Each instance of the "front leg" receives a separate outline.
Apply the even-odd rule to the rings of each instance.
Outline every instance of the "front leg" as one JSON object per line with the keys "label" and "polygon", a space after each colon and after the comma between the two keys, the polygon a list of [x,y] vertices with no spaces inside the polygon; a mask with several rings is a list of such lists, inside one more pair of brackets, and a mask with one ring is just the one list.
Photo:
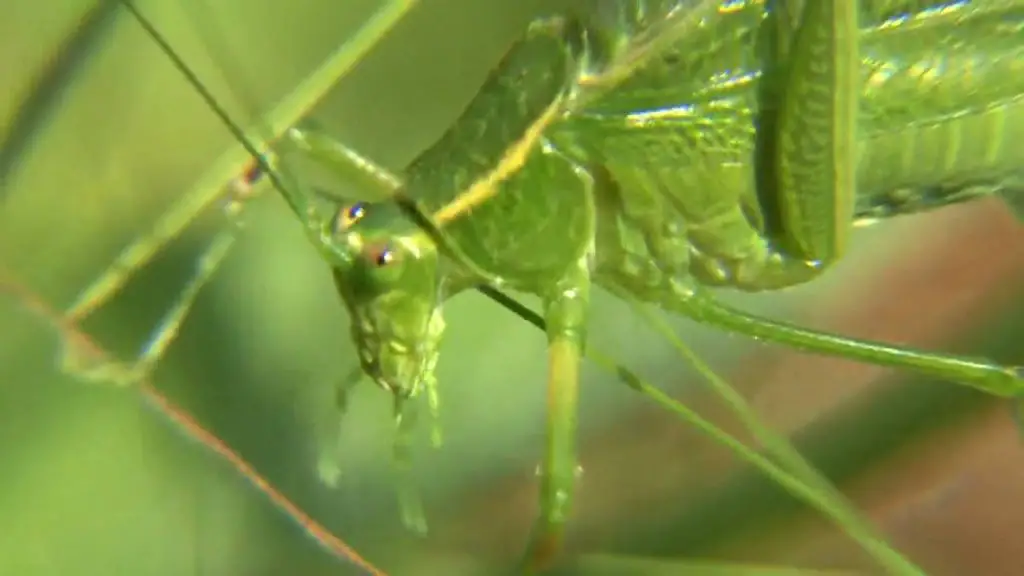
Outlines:
{"label": "front leg", "polygon": [[585,345],[588,309],[590,297],[590,274],[588,258],[584,257],[570,271],[544,298],[544,312],[548,342],[548,364],[546,443],[545,452],[540,470],[540,516],[536,521],[524,561],[523,572],[530,574],[548,568],[562,545],[565,524],[570,513],[577,473],[576,449],[577,409],[579,386],[579,368]]}

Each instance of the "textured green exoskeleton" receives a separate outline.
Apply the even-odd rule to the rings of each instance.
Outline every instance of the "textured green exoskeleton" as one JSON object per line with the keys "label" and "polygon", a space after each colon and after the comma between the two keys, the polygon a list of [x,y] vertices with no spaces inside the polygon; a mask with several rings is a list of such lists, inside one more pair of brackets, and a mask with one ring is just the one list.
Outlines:
{"label": "textured green exoskeleton", "polygon": [[[441,245],[392,203],[347,206],[319,239],[353,319],[366,373],[389,390],[408,396],[433,383],[428,367],[435,365],[440,311],[445,299],[478,284],[511,288],[540,296],[549,340],[548,449],[542,465],[540,517],[529,560],[544,566],[557,546],[569,511],[576,464],[573,447],[579,357],[584,346],[589,295],[593,285],[730,330],[819,352],[930,373],[1004,396],[1019,394],[1024,383],[1016,370],[989,363],[845,339],[746,315],[719,303],[707,289],[715,285],[751,291],[777,289],[809,281],[842,256],[851,228],[858,219],[918,210],[986,193],[1014,194],[1024,167],[1024,150],[1014,149],[1010,135],[1024,129],[1024,3],[855,2],[836,0],[803,3],[792,19],[765,11],[764,2],[626,3],[579,20],[560,18],[536,22],[510,51],[455,125],[406,169],[400,191],[430,215],[445,240]],[[320,135],[292,131],[292,142],[322,158],[354,153]],[[365,160],[363,168],[384,175]],[[335,163],[343,172],[355,166]]]}
{"label": "textured green exoskeleton", "polygon": [[[540,296],[549,346],[547,450],[541,468],[541,512],[526,560],[529,570],[546,566],[557,550],[571,505],[576,466],[574,443],[579,362],[585,347],[589,297],[593,285],[731,331],[825,354],[923,372],[1006,397],[1021,393],[1024,380],[1019,368],[824,334],[746,314],[719,303],[709,289],[773,290],[811,281],[842,257],[854,224],[991,194],[1000,194],[1019,207],[1024,191],[1024,147],[1014,146],[1014,134],[1024,134],[1024,0],[789,0],[666,0],[597,2],[581,14],[538,20],[510,50],[453,127],[398,176],[323,134],[297,128],[288,132],[281,153],[299,151],[397,201],[352,204],[327,215],[300,189],[281,190],[334,272],[337,288],[349,312],[363,373],[394,394],[402,426],[408,424],[406,401],[424,391],[436,406],[434,373],[443,327],[444,301],[470,288],[511,288]],[[164,328],[154,340],[165,346],[175,328]],[[72,311],[93,307],[98,299],[88,295]]]}

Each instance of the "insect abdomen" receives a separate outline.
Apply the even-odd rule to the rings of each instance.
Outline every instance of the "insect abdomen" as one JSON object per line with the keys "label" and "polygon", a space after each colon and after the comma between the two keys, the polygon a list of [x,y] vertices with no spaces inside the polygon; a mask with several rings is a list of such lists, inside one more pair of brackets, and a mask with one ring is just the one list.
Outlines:
{"label": "insect abdomen", "polygon": [[970,7],[960,8],[966,13],[951,26],[907,26],[902,29],[871,32],[865,39],[865,86],[862,102],[862,148],[858,178],[858,216],[875,217],[917,211],[1003,190],[1024,173],[1024,148],[1014,141],[1014,135],[1024,133],[1024,9],[1024,4],[1001,11],[978,1],[984,9],[970,14]]}
{"label": "insect abdomen", "polygon": [[[671,277],[677,284],[687,271],[700,282],[754,290],[772,289],[802,281],[799,275],[780,273],[772,259],[772,243],[762,224],[767,208],[757,198],[757,172],[754,156],[759,97],[758,3],[751,3],[698,31],[731,39],[701,50],[688,37],[670,51],[645,63],[617,88],[588,103],[557,131],[556,139],[608,172],[612,191],[602,204],[599,258],[608,274],[618,276],[657,299]],[[862,35],[864,85],[859,130],[862,150],[857,172],[858,205],[861,217],[915,210],[1000,190],[1024,170],[1024,147],[1011,144],[1011,134],[1024,132],[1024,50],[1021,43],[1024,6],[978,2],[946,7],[944,12],[919,7],[917,13],[898,14],[890,19],[875,14]]]}
{"label": "insect abdomen", "polygon": [[933,124],[911,126],[897,134],[881,136],[867,141],[863,152],[860,173],[863,193],[858,196],[857,217],[868,219],[918,212],[984,195],[1012,192],[1024,182],[1024,148],[1012,141],[1012,134],[1024,133],[1024,96],[1009,102],[1001,103],[984,110]]}

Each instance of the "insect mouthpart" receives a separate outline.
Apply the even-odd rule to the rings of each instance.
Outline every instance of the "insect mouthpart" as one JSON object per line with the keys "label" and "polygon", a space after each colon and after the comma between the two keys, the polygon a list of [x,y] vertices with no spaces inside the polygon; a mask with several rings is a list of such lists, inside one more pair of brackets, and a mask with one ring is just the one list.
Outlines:
{"label": "insect mouthpart", "polygon": [[364,368],[377,385],[396,396],[412,397],[418,394],[427,380],[433,376],[433,368],[436,363],[437,352],[419,347],[413,348],[391,341],[382,346],[378,346],[368,354],[371,361],[364,363]]}
{"label": "insect mouthpart", "polygon": [[353,329],[353,338],[358,348],[363,370],[377,385],[386,391],[397,396],[409,398],[416,396],[426,386],[432,386],[435,380],[434,373],[439,354],[439,344],[444,325],[440,312],[435,312],[423,333],[413,340],[392,335],[384,335],[366,326],[355,325]]}

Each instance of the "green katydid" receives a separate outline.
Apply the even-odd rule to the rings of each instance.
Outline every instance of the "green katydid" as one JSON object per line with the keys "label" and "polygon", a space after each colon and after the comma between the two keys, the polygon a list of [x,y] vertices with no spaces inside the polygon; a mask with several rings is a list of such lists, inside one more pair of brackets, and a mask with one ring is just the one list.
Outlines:
{"label": "green katydid", "polygon": [[[578,366],[585,347],[586,307],[592,284],[734,332],[812,351],[928,373],[1007,397],[1018,394],[1024,381],[1017,368],[818,333],[742,313],[719,303],[707,288],[721,286],[753,291],[778,289],[812,280],[842,256],[851,226],[860,219],[917,210],[986,193],[1016,194],[1024,154],[1011,146],[1010,134],[1024,125],[1023,4],[1019,2],[789,2],[774,11],[754,0],[604,4],[583,15],[539,20],[509,52],[453,128],[398,176],[325,135],[297,128],[287,131],[281,154],[298,149],[400,201],[352,204],[327,215],[307,192],[289,185],[280,188],[334,273],[338,289],[350,313],[364,373],[402,401],[426,390],[432,399],[443,301],[468,288],[509,287],[541,296],[550,354],[548,451],[542,466],[541,515],[528,561],[543,566],[556,548],[570,507],[576,467],[573,444]],[[195,292],[188,291],[138,367],[147,369],[167,345]],[[208,263],[192,285],[197,290],[227,248],[226,241],[208,253]],[[72,311],[78,316],[102,300],[89,292]],[[140,372],[115,370],[96,374],[132,381]]]}

